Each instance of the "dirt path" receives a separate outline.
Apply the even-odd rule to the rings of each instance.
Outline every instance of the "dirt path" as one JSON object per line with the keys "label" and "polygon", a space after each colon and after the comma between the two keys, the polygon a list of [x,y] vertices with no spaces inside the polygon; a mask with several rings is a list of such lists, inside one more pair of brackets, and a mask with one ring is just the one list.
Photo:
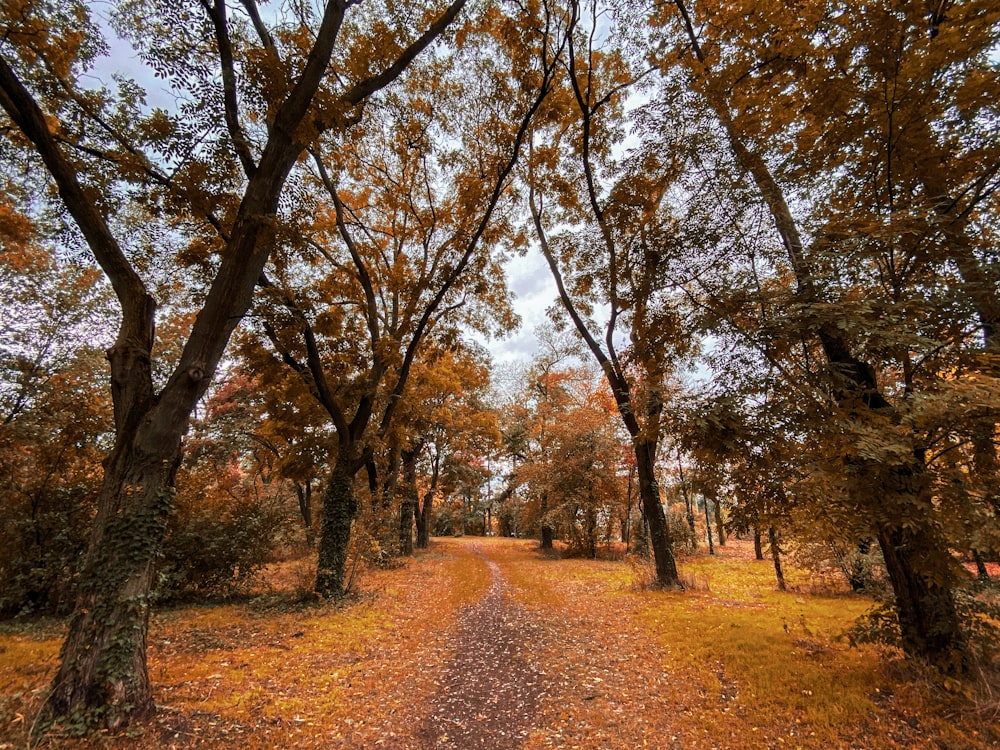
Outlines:
{"label": "dirt path", "polygon": [[492,576],[491,586],[480,601],[461,610],[453,637],[454,655],[447,667],[439,691],[432,699],[428,716],[420,734],[427,746],[437,748],[487,748],[502,750],[521,747],[530,732],[532,721],[545,690],[542,676],[527,650],[533,640],[536,628],[525,609],[515,602],[508,583],[496,562],[490,559],[481,546],[476,545],[473,551],[487,562]]}

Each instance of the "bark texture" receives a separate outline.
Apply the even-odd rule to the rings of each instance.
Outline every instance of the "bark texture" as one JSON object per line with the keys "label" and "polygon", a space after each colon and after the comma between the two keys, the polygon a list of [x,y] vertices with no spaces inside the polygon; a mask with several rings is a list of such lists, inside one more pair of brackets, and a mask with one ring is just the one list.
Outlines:
{"label": "bark texture", "polygon": [[660,501],[658,484],[655,477],[655,470],[652,458],[655,453],[655,445],[639,441],[635,447],[637,476],[644,517],[647,523],[657,576],[657,583],[661,586],[669,588],[682,588],[673,553],[671,540],[664,510]]}
{"label": "bark texture", "polygon": [[338,598],[344,596],[348,553],[351,529],[358,507],[353,485],[355,472],[338,463],[331,472],[324,497],[322,527],[319,545],[318,566],[315,592],[325,598]]}

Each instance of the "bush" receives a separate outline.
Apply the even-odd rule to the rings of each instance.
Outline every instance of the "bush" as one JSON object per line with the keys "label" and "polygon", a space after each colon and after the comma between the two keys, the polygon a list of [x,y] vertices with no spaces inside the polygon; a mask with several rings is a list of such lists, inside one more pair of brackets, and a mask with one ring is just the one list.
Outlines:
{"label": "bush", "polygon": [[269,562],[273,550],[284,533],[289,520],[279,506],[265,504],[249,498],[222,503],[208,502],[192,506],[184,503],[171,519],[164,545],[164,553],[158,566],[155,594],[159,600],[187,599],[194,597],[224,597],[246,592],[258,571]]}
{"label": "bush", "polygon": [[675,507],[670,507],[666,513],[667,526],[673,543],[675,554],[697,547],[697,541],[694,532],[688,522],[685,511]]}
{"label": "bush", "polygon": [[831,583],[842,578],[850,587],[853,592],[866,594],[880,600],[888,600],[892,594],[879,546],[868,538],[856,543],[837,541],[809,542],[798,545],[794,556],[796,563],[818,575],[823,576]]}
{"label": "bush", "polygon": [[[1000,586],[993,582],[972,581],[953,590],[954,599],[962,630],[967,642],[968,654],[974,661],[984,665],[993,662],[997,654],[1000,637]],[[847,634],[851,644],[870,643],[901,648],[901,635],[897,614],[891,601],[879,601],[870,611],[858,618],[851,630]]]}
{"label": "bush", "polygon": [[74,600],[78,567],[85,553],[89,528],[90,513],[77,514],[64,510],[50,510],[38,513],[34,517],[13,515],[1,526],[4,543],[0,549],[0,615],[50,614],[66,614],[71,610]]}

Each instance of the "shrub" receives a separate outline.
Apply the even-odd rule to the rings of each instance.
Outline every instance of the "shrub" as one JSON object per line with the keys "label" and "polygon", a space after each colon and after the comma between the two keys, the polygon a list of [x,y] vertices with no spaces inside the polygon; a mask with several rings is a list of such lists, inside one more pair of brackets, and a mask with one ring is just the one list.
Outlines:
{"label": "shrub", "polygon": [[39,613],[54,614],[66,614],[73,605],[78,567],[86,549],[91,513],[73,512],[71,504],[67,503],[61,508],[53,508],[34,513],[34,519],[28,514],[11,513],[2,526],[2,536],[4,543],[0,548],[0,615],[22,615]]}
{"label": "shrub", "polygon": [[246,592],[256,573],[270,561],[271,554],[291,522],[281,505],[245,498],[226,502],[207,502],[196,504],[179,501],[179,508],[170,521],[158,570],[155,594],[160,600],[183,599],[201,596],[229,596]]}
{"label": "shrub", "polygon": [[673,542],[675,554],[695,548],[697,541],[693,530],[688,522],[685,512],[677,507],[670,507],[666,513],[667,526]]}

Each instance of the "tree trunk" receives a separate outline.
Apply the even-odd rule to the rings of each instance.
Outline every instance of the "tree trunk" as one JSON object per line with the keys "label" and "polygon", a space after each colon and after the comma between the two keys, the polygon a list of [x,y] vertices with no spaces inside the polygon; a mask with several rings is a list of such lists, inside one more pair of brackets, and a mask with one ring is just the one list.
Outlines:
{"label": "tree trunk", "polygon": [[540,549],[553,549],[554,535],[552,526],[544,522],[542,523],[540,537]]}
{"label": "tree trunk", "polygon": [[780,556],[781,552],[775,528],[771,525],[768,530],[769,545],[775,571],[777,584],[780,591],[786,591],[787,588],[783,573]]}
{"label": "tree trunk", "polygon": [[429,545],[429,537],[431,513],[434,493],[432,489],[425,493],[417,514],[417,547],[421,549],[426,549]]}
{"label": "tree trunk", "polygon": [[626,555],[629,551],[631,542],[632,512],[633,480],[634,472],[634,466],[630,466],[628,475],[627,494],[627,505],[625,518],[622,524],[622,528],[621,537],[624,544]]}
{"label": "tree trunk", "polygon": [[413,537],[414,517],[419,501],[418,494],[416,465],[418,453],[414,451],[404,451],[401,456],[403,477],[403,491],[399,511],[399,554],[408,556],[413,554]]}
{"label": "tree trunk", "polygon": [[338,461],[331,473],[324,497],[321,533],[319,545],[318,566],[315,592],[323,598],[338,598],[344,595],[344,588],[348,549],[352,524],[358,508],[353,489],[354,475],[342,461]]}
{"label": "tree trunk", "polygon": [[715,552],[714,547],[712,531],[712,526],[710,518],[709,505],[709,500],[707,496],[703,496],[704,511],[706,526],[707,543],[709,550],[709,554],[714,556]]}
{"label": "tree trunk", "polygon": [[961,629],[952,588],[940,585],[927,573],[948,565],[948,561],[940,558],[949,555],[920,526],[905,528],[893,526],[880,530],[877,537],[894,593],[895,609],[899,621],[901,644],[905,653],[912,657],[924,659],[948,672],[961,672],[966,669],[967,645]]}
{"label": "tree trunk", "polygon": [[761,534],[759,528],[755,527],[753,529],[753,537],[755,557],[756,560],[761,561],[764,559]]}
{"label": "tree trunk", "polygon": [[413,531],[415,519],[415,514],[416,498],[410,497],[409,490],[403,499],[400,505],[399,512],[399,554],[403,556],[412,556],[414,551]]}
{"label": "tree trunk", "polygon": [[553,539],[554,535],[552,525],[547,521],[548,503],[547,493],[543,493],[540,502],[540,514],[541,518],[540,525],[540,549],[553,549]]}
{"label": "tree trunk", "polygon": [[972,553],[977,569],[977,577],[979,581],[986,582],[990,580],[989,573],[985,563],[985,560],[982,554],[979,550],[973,549]]}
{"label": "tree trunk", "polygon": [[691,532],[690,543],[692,549],[697,549],[697,538],[696,525],[692,501],[685,482],[684,471],[679,450],[677,455],[678,473],[681,491],[685,504],[685,514],[687,522]]}
{"label": "tree trunk", "polygon": [[655,445],[645,441],[637,441],[635,445],[636,467],[644,518],[648,525],[650,542],[652,546],[657,576],[657,585],[668,588],[683,588],[678,573],[672,549],[672,543],[663,508],[660,501],[653,460],[655,453]]}
{"label": "tree trunk", "polygon": [[721,503],[719,503],[717,499],[713,499],[713,510],[718,542],[718,546],[725,546],[726,542],[726,538],[721,510]]}
{"label": "tree trunk", "polygon": [[597,555],[597,522],[596,511],[594,507],[592,498],[588,498],[588,505],[585,511],[585,522],[586,526],[585,535],[588,556],[592,559],[596,559]]}
{"label": "tree trunk", "polygon": [[60,665],[44,710],[42,725],[58,717],[79,716],[90,726],[102,724],[113,729],[152,714],[154,708],[146,663],[149,599],[155,564],[172,506],[173,482],[180,456],[180,430],[172,441],[161,443],[159,454],[146,453],[140,465],[142,434],[127,435],[107,461],[98,510],[83,571],[75,612],[60,657]]}
{"label": "tree trunk", "polygon": [[307,480],[303,483],[295,482],[295,486],[301,515],[305,532],[307,545],[311,548],[315,546],[315,534],[312,524],[312,484],[311,480]]}

